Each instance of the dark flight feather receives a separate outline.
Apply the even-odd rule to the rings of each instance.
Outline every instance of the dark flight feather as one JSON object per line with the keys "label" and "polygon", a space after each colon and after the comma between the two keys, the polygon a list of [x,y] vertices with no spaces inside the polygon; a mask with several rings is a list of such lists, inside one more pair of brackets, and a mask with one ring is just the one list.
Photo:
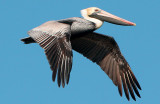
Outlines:
{"label": "dark flight feather", "polygon": [[[136,100],[134,94],[133,90],[134,88],[134,90],[138,97],[139,96],[140,96],[138,91],[136,87],[136,86],[141,90],[141,88],[136,78],[130,68],[129,65],[121,53],[119,48],[116,42],[112,37],[100,34],[94,32],[88,33],[82,35],[81,37],[73,38],[71,36],[71,40],[72,48],[76,51],[82,54],[86,57],[92,61],[97,63],[102,69],[109,77],[118,88],[120,94],[122,97],[122,82],[125,94],[128,100],[129,100],[129,96],[128,89],[133,99]],[[135,83],[136,85],[135,87]],[[133,89],[131,88],[133,87]],[[128,73],[129,72],[131,73]]]}

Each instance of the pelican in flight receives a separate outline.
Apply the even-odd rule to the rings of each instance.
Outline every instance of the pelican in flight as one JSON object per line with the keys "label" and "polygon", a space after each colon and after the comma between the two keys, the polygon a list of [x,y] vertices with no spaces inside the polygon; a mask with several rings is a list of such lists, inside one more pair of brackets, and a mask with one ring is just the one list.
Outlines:
{"label": "pelican in flight", "polygon": [[72,49],[78,52],[89,59],[94,62],[101,67],[101,68],[109,77],[118,88],[120,96],[122,96],[122,84],[127,99],[129,100],[129,93],[134,100],[136,100],[134,93],[139,97],[141,97],[139,93],[138,88],[141,90],[140,84],[138,82],[129,65],[121,53],[117,43],[116,42],[113,37],[93,32],[97,29],[101,27],[104,21],[115,24],[119,25],[130,26],[135,26],[136,24],[111,14],[100,9],[96,7],[91,7],[86,9],[81,10],[82,18],[76,17],[65,19],[54,21],[49,21],[29,31],[28,33],[30,37],[25,38],[20,40],[26,44],[33,43],[38,43],[44,50],[48,60],[50,67],[53,72],[52,76],[52,80],[55,81],[57,75],[58,86],[64,86],[69,83],[70,74],[72,67],[72,58],[73,56]]}

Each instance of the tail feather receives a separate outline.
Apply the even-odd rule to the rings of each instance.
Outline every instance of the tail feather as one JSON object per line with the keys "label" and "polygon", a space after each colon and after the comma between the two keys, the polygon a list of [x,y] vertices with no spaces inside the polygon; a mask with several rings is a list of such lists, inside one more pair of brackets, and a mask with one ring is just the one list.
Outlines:
{"label": "tail feather", "polygon": [[26,37],[28,38],[24,38],[20,40],[23,41],[25,45],[26,44],[35,43],[35,41],[30,37]]}

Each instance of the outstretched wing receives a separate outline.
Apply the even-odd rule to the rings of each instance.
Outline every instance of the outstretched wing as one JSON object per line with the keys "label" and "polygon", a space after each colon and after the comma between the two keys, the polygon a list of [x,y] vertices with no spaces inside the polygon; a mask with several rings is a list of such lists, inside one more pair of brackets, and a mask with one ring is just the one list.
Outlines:
{"label": "outstretched wing", "polygon": [[[72,65],[72,49],[70,41],[70,37],[71,33],[70,29],[70,25],[65,24],[54,21],[49,21],[29,31],[28,33],[34,40],[35,41],[45,50],[45,53],[49,62],[51,70],[53,71],[52,78],[54,82],[57,74],[58,74],[57,79],[57,81],[60,88],[61,82],[63,87],[65,86],[65,81],[68,85],[70,74],[70,73]],[[58,73],[57,71],[58,69]]]}
{"label": "outstretched wing", "polygon": [[123,83],[123,87],[127,98],[129,101],[129,96],[128,89],[133,99],[136,100],[133,90],[133,88],[138,97],[140,97],[140,95],[137,89],[137,86],[140,90],[141,88],[129,65],[121,53],[119,48],[115,40],[111,37],[93,32],[94,33],[91,33],[83,34],[82,37],[76,38],[72,38],[71,40],[72,48],[76,51],[82,54],[86,57],[92,61],[97,63],[110,78],[117,87],[118,85],[119,92],[122,97],[122,81]]}

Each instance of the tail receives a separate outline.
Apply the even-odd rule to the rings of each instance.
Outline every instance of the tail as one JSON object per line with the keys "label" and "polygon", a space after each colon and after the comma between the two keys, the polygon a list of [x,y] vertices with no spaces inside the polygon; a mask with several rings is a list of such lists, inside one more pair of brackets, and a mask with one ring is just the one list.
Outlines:
{"label": "tail", "polygon": [[31,37],[26,37],[28,38],[24,38],[20,40],[24,42],[24,44],[36,43]]}

